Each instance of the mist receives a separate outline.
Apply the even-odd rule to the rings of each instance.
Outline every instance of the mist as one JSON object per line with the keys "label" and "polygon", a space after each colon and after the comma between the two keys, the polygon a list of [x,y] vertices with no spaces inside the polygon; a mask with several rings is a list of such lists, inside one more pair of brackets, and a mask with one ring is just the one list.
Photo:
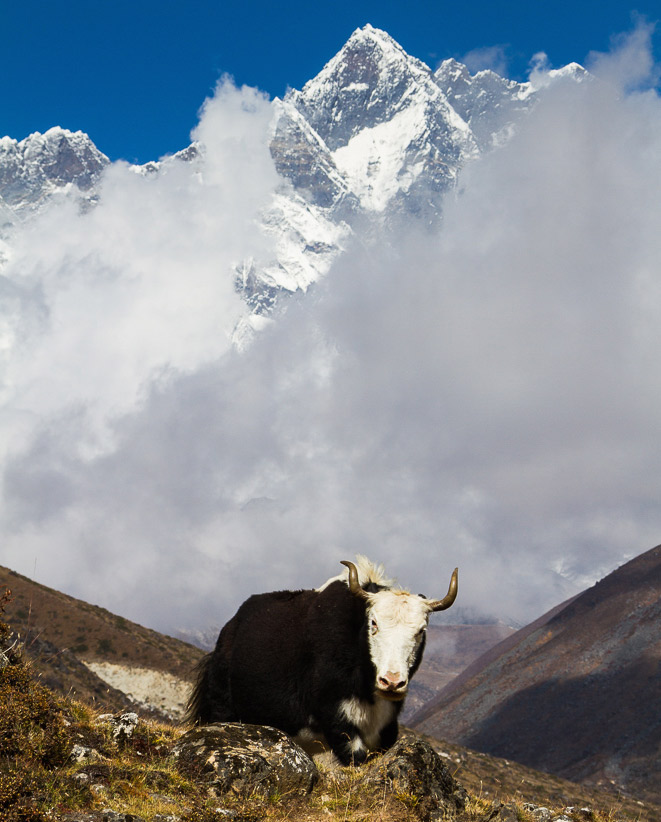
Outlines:
{"label": "mist", "polygon": [[381,562],[404,586],[437,598],[445,594],[453,567],[460,566],[459,613],[526,622],[660,541],[661,457],[661,287],[657,270],[661,256],[661,109],[649,47],[650,29],[641,25],[606,54],[590,56],[591,80],[542,82],[544,69],[534,62],[540,100],[507,144],[467,166],[445,204],[441,230],[410,223],[353,245],[316,286],[283,302],[272,322],[242,351],[231,345],[231,333],[246,310],[233,288],[233,265],[248,256],[266,257],[271,240],[259,230],[259,214],[279,184],[268,153],[270,103],[260,92],[223,82],[203,107],[193,137],[206,146],[202,158],[150,178],[117,163],[105,174],[98,205],[82,213],[70,203],[56,204],[25,228],[3,273],[0,438],[3,460],[0,518],[1,564],[154,628],[169,631],[223,623],[250,592],[316,586],[340,571],[339,562],[361,552]]}

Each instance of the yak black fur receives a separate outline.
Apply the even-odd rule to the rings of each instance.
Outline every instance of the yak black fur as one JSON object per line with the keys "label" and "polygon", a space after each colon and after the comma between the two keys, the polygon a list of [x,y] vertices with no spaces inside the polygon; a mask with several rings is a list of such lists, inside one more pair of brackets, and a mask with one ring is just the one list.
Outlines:
{"label": "yak black fur", "polygon": [[[363,762],[367,755],[367,748],[388,749],[398,737],[398,717],[402,702],[388,702],[382,712],[385,724],[377,730],[377,745],[361,745],[361,730],[342,708],[346,701],[359,700],[362,705],[373,706],[381,697],[375,695],[375,667],[370,657],[365,601],[352,594],[346,583],[338,580],[321,590],[282,591],[251,596],[221,631],[214,650],[200,662],[197,681],[188,704],[188,720],[194,723],[239,722],[272,726],[294,737],[305,729],[308,734],[321,735],[343,765]],[[425,642],[419,648],[410,676],[419,667]],[[368,592],[383,590],[376,583],[364,585]]]}

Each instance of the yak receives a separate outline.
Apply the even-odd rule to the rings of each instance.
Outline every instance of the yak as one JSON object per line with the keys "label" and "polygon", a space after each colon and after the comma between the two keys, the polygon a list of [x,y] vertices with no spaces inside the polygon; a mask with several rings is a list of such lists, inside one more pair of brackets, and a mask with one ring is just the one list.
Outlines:
{"label": "yak", "polygon": [[199,725],[220,722],[238,722],[271,726],[286,732],[309,752],[331,749],[342,765],[363,763],[370,751],[389,749],[398,737],[398,718],[411,679],[421,663],[429,615],[452,606],[457,594],[457,569],[453,571],[447,595],[442,600],[429,600],[396,587],[386,576],[383,568],[358,555],[356,562],[342,561],[347,569],[315,590],[280,591],[251,596],[221,630],[214,650],[202,659],[187,708],[187,721]]}

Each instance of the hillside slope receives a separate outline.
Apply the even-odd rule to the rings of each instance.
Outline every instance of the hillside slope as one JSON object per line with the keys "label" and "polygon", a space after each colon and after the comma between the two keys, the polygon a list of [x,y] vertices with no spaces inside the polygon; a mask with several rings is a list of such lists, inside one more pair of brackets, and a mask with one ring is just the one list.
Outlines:
{"label": "hillside slope", "polygon": [[183,687],[192,680],[194,666],[203,654],[202,650],[182,641],[146,628],[100,608],[35,582],[0,565],[0,592],[9,589],[13,594],[6,608],[6,617],[15,632],[19,633],[29,657],[45,683],[58,692],[69,693],[86,702],[99,703],[116,710],[136,706],[125,693],[135,691],[137,681],[151,676],[151,694],[142,689],[134,694],[135,698],[156,708],[156,713],[172,714],[170,705],[162,703],[161,689],[165,691],[174,678]]}
{"label": "hillside slope", "polygon": [[586,784],[609,785],[656,802],[661,799],[661,711],[661,545],[628,562],[549,617],[539,619],[534,630],[525,629],[490,651],[487,663],[480,661],[413,718],[411,724],[418,730]]}
{"label": "hillside slope", "polygon": [[432,625],[428,627],[426,644],[422,662],[412,681],[400,719],[406,724],[431,700],[435,698],[448,684],[453,682],[470,665],[507,637],[515,633],[515,629],[500,623],[492,624],[450,624]]}
{"label": "hillside slope", "polygon": [[[307,797],[287,795],[264,797],[253,786],[264,774],[242,771],[248,788],[210,796],[208,781],[177,767],[172,748],[181,738],[183,730],[151,720],[107,715],[52,692],[35,678],[20,649],[11,643],[11,631],[3,620],[7,596],[0,594],[0,733],[0,818],[5,822],[76,822],[114,819],[173,820],[202,822],[224,816],[243,820],[266,819],[276,822],[308,822],[313,819],[395,822],[415,822],[422,818],[420,807],[409,794],[382,783],[365,781],[371,767],[322,770],[318,783]],[[551,818],[577,822],[626,822],[656,822],[660,808],[596,791],[453,746],[437,743],[437,752],[468,790],[466,812],[443,817],[461,822],[537,822]],[[422,761],[415,771],[426,785],[425,765]],[[407,731],[409,742],[416,737]]]}

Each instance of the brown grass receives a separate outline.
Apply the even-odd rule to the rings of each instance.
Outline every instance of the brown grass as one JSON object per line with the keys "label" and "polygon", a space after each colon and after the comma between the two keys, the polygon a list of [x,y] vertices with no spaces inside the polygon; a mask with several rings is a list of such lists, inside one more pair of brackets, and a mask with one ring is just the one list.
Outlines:
{"label": "brown grass", "polygon": [[[99,719],[103,710],[53,693],[36,680],[30,664],[16,646],[10,649],[9,630],[1,617],[7,597],[0,595],[0,656],[0,812],[1,822],[50,822],[77,813],[110,809],[152,822],[158,816],[176,815],[183,822],[218,822],[218,808],[232,811],[235,822],[266,820],[273,822],[310,822],[321,819],[333,822],[405,822],[419,819],[420,808],[416,796],[389,793],[385,788],[366,784],[360,768],[323,769],[319,783],[308,797],[279,796],[268,798],[232,795],[216,798],[209,796],[207,790],[179,773],[170,754],[183,729],[150,719],[141,720],[130,739],[119,742],[113,738],[111,723]],[[548,788],[542,775],[535,775],[543,784],[533,786],[518,770],[509,774],[522,781],[514,792],[511,781],[506,787],[491,759],[445,751],[461,761],[452,763],[458,778],[469,791],[469,803],[457,822],[488,822],[502,801],[512,803],[520,820],[534,820],[524,803],[547,804]],[[635,805],[633,811],[603,796],[603,808],[590,816],[596,822],[655,819]],[[76,744],[96,752],[88,761],[74,762],[69,755]],[[558,815],[570,791],[552,809]],[[585,815],[575,818],[587,822]],[[591,808],[597,804],[591,797]]]}

